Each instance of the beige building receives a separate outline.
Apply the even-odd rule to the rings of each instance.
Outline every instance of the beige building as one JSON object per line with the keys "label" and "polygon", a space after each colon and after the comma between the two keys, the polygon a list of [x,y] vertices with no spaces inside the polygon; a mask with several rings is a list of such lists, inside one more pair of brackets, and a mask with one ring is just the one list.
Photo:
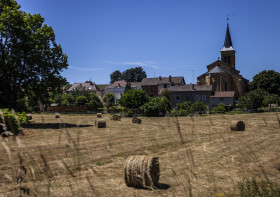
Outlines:
{"label": "beige building", "polygon": [[229,25],[227,24],[226,36],[225,37],[224,46],[221,50],[221,61],[220,59],[214,62],[207,66],[208,71],[197,78],[199,85],[212,85],[214,92],[222,92],[233,91],[236,99],[242,96],[248,91],[248,87],[249,81],[243,77],[240,73],[240,71],[236,70],[235,61],[235,54],[236,52],[233,47],[232,43],[229,29]]}

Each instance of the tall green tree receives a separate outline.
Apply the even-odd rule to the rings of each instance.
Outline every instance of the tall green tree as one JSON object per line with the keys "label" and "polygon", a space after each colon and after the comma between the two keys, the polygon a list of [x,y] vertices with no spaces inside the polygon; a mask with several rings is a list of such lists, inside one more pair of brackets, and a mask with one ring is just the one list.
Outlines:
{"label": "tall green tree", "polygon": [[117,70],[112,73],[111,72],[110,79],[111,79],[110,83],[112,83],[119,80],[125,80],[127,82],[141,82],[142,80],[142,79],[147,77],[146,73],[143,69],[142,67],[134,67],[136,68],[131,68],[126,70],[121,73],[119,70]]}
{"label": "tall green tree", "polygon": [[118,70],[114,71],[114,72],[110,74],[110,80],[111,78],[110,84],[115,83],[113,82],[121,80],[121,77],[122,73]]}
{"label": "tall green tree", "polygon": [[0,92],[0,96],[1,98],[0,107],[16,108],[18,101],[27,96],[34,102],[39,100],[43,101],[49,90],[56,91],[60,91],[60,86],[65,83],[65,79],[61,77],[60,73],[63,69],[68,68],[67,57],[63,52],[61,46],[56,43],[54,31],[51,27],[44,24],[44,18],[37,14],[32,15],[20,10],[20,7],[15,0],[1,0],[0,7]]}
{"label": "tall green tree", "polygon": [[143,78],[146,78],[147,77],[145,72],[142,67],[134,67],[136,68],[131,68],[126,70],[122,73],[121,78],[127,82],[141,82]]}
{"label": "tall green tree", "polygon": [[265,70],[261,72],[253,77],[253,81],[250,84],[250,88],[251,90],[262,89],[269,93],[270,94],[276,94],[280,96],[280,73],[277,72],[273,70]]}

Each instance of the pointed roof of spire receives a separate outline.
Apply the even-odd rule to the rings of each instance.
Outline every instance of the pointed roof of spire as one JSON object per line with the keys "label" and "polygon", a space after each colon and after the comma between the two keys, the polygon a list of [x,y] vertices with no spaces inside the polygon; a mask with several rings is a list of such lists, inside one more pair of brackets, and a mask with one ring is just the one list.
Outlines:
{"label": "pointed roof of spire", "polygon": [[233,46],[232,43],[229,29],[229,25],[227,22],[227,27],[226,34],[225,38],[224,45],[225,48],[229,48]]}
{"label": "pointed roof of spire", "polygon": [[226,34],[225,38],[224,45],[223,49],[220,51],[227,51],[234,50],[233,47],[231,38],[229,29],[229,25],[227,22],[227,27]]}

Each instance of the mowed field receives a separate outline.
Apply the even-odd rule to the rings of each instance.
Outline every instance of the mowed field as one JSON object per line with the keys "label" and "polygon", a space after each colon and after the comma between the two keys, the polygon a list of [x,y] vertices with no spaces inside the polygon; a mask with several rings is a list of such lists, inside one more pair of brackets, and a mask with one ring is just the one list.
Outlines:
{"label": "mowed field", "polygon": [[[255,177],[256,179],[267,180],[280,184],[280,123],[278,118],[280,113],[262,113],[258,114],[226,115],[215,115],[203,117],[170,117],[154,118],[142,117],[142,124],[133,124],[130,118],[123,118],[119,121],[112,121],[109,114],[100,118],[107,121],[107,128],[95,128],[96,115],[63,115],[57,120],[54,115],[33,115],[32,124],[26,128],[22,128],[25,135],[15,138],[1,139],[0,166],[0,196],[20,196],[20,190],[17,178],[22,177],[21,187],[29,190],[30,196],[177,196],[227,196],[238,193],[240,182],[245,178]],[[145,155],[158,157],[160,166],[160,182],[162,189],[138,189],[127,187],[124,181],[124,164],[127,157],[132,155]],[[230,132],[229,127],[231,120],[241,120],[245,122],[247,129],[243,132]]]}

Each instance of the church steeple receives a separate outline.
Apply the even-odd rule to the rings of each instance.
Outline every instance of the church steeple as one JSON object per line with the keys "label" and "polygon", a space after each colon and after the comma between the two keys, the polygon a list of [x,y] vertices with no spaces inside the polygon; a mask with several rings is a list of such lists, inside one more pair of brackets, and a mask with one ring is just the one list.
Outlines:
{"label": "church steeple", "polygon": [[224,43],[224,47],[227,48],[233,47],[231,38],[229,29],[229,25],[227,22],[227,27],[225,39]]}
{"label": "church steeple", "polygon": [[[221,51],[221,60],[227,63],[234,68],[235,68],[235,50],[233,48],[232,42],[229,29],[229,25],[227,21],[227,26],[225,38],[224,45]],[[228,18],[227,19],[228,21]]]}

